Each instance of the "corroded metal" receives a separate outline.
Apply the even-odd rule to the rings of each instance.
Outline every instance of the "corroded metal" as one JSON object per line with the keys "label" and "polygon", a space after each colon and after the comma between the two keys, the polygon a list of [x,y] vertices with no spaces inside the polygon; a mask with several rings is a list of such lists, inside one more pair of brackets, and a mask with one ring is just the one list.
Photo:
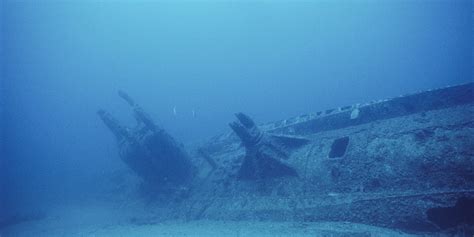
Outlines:
{"label": "corroded metal", "polygon": [[132,108],[138,124],[134,128],[129,128],[121,125],[111,114],[103,110],[99,110],[98,114],[104,123],[115,136],[118,142],[120,157],[129,167],[147,183],[153,185],[157,188],[165,188],[171,185],[185,185],[191,180],[193,168],[188,155],[183,146],[179,143],[163,129],[155,124],[148,114],[123,91],[119,91],[119,96],[125,100]]}
{"label": "corroded metal", "polygon": [[239,170],[238,177],[242,179],[248,179],[253,180],[289,176],[298,176],[297,171],[285,162],[289,157],[291,151],[301,146],[306,145],[309,141],[303,138],[289,137],[273,135],[263,132],[258,128],[250,117],[242,113],[237,113],[235,117],[239,120],[229,124],[232,129],[240,139],[246,150],[244,160]]}
{"label": "corroded metal", "polygon": [[[369,103],[343,107],[258,126],[245,115],[237,115],[238,120],[230,125],[234,132],[215,137],[201,147],[214,159],[219,168],[208,177],[179,205],[172,208],[177,217],[240,220],[323,221],[346,221],[392,228],[415,233],[444,231],[448,233],[459,231],[473,231],[474,179],[474,83],[427,91]],[[275,160],[294,170],[297,176],[287,175],[261,179],[254,176],[249,179],[241,179],[242,169],[256,151],[265,153]],[[275,134],[282,137],[297,136],[307,141],[304,145],[289,149],[284,146],[267,149],[274,142],[269,138]],[[259,171],[251,168],[251,174]],[[261,165],[260,169],[269,168]]]}
{"label": "corroded metal", "polygon": [[[205,154],[205,159],[191,159],[196,167],[196,173],[189,181],[186,195],[179,194],[179,202],[168,203],[159,213],[162,218],[237,220],[323,221],[345,221],[387,227],[413,233],[442,232],[450,233],[474,233],[474,83],[427,91],[385,100],[333,109],[257,126],[247,115],[236,114],[237,120],[229,125],[233,131],[213,138],[198,148],[200,152],[192,153],[201,156]],[[132,133],[120,126],[110,117],[102,116],[104,121],[124,145],[134,147],[128,139],[137,137],[138,130]],[[144,150],[152,150],[160,143],[152,143]],[[147,125],[142,125],[149,134],[154,134]],[[149,139],[139,139],[140,148]],[[184,167],[190,166],[187,161]],[[121,157],[137,157],[126,155]]]}

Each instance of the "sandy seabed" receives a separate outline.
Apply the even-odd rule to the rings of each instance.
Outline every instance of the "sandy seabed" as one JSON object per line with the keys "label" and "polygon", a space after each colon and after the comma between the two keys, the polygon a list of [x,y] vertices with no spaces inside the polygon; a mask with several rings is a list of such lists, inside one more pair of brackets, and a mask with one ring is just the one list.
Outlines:
{"label": "sandy seabed", "polygon": [[19,223],[0,230],[0,237],[14,236],[37,237],[46,236],[50,237],[63,236],[89,236],[93,237],[104,236],[132,236],[136,237],[143,236],[240,236],[244,237],[263,236],[311,236],[338,237],[345,236],[350,237],[387,236],[413,236],[408,234],[392,230],[366,225],[343,222],[279,222],[221,221],[209,220],[187,221],[157,221],[144,215],[137,217],[137,213],[132,210],[113,208],[106,208],[102,206],[70,206],[56,209],[43,219]]}

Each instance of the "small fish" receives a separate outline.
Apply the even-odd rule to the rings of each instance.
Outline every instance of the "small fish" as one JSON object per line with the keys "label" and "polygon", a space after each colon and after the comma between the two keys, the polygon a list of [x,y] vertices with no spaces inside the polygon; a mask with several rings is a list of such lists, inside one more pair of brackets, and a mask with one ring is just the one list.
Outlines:
{"label": "small fish", "polygon": [[192,117],[195,118],[196,118],[196,113],[194,107],[192,110]]}
{"label": "small fish", "polygon": [[174,106],[173,109],[173,115],[176,116],[177,114],[176,106]]}

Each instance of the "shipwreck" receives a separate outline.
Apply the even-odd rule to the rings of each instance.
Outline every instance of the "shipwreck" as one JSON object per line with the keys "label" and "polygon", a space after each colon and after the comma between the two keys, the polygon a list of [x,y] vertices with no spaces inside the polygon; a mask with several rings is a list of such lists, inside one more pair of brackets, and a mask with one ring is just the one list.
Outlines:
{"label": "shipwreck", "polygon": [[143,181],[157,188],[166,198],[160,216],[164,219],[174,218],[188,220],[205,219],[234,220],[323,221],[343,221],[368,224],[416,233],[464,230],[474,232],[474,83],[460,85],[406,95],[390,99],[332,109],[275,122],[258,125],[248,116],[242,113],[236,113],[237,120],[231,123],[229,133],[214,137],[195,151],[188,151],[162,128],[155,124],[139,105],[123,92],[118,93],[132,108],[138,123],[135,128],[127,128],[121,125],[107,112],[100,110],[98,114],[117,139],[121,158]]}

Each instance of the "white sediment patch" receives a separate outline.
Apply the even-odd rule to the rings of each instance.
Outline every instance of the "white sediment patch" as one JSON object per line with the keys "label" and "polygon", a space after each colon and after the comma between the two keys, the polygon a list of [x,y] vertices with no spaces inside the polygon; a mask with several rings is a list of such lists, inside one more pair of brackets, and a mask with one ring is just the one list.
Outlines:
{"label": "white sediment patch", "polygon": [[359,117],[360,111],[358,108],[354,108],[356,109],[353,109],[350,115],[350,119],[355,119]]}

